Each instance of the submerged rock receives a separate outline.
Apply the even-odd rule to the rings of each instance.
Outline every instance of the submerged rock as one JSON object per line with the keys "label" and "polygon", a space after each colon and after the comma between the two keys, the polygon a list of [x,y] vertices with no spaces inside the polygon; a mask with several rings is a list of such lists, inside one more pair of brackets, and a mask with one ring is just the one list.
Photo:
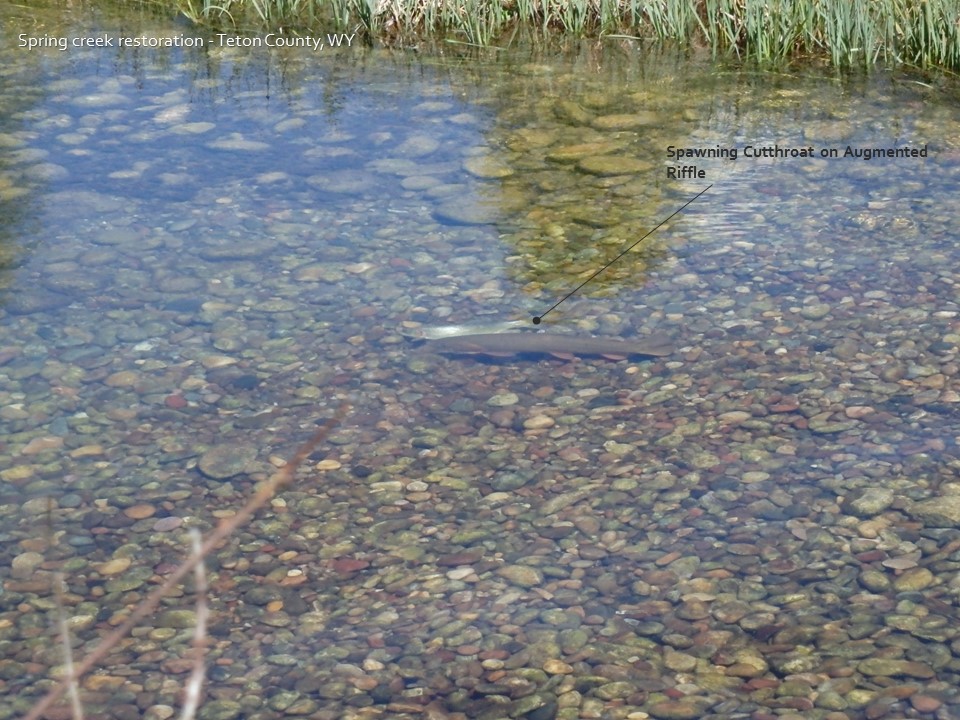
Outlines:
{"label": "submerged rock", "polygon": [[35,287],[22,292],[8,295],[2,303],[2,307],[12,314],[17,315],[26,315],[58,309],[67,306],[71,301],[69,296]]}
{"label": "submerged rock", "polygon": [[246,472],[247,465],[255,459],[257,452],[255,448],[237,445],[222,445],[210,449],[203,454],[199,461],[198,466],[201,472],[208,477],[215,479],[227,479]]}
{"label": "submerged rock", "polygon": [[909,509],[909,513],[928,525],[936,527],[960,527],[960,495],[947,495],[942,497],[935,498],[914,503]]}
{"label": "submerged rock", "polygon": [[651,170],[653,166],[651,162],[620,155],[602,155],[582,158],[577,165],[583,171],[594,175],[607,176],[640,174]]}

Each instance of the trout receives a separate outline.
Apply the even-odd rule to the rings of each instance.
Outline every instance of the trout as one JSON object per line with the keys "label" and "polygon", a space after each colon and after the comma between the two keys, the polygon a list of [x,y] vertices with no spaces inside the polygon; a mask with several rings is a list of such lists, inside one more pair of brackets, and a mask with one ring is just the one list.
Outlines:
{"label": "trout", "polygon": [[669,340],[663,336],[655,335],[631,341],[601,337],[590,337],[556,333],[509,332],[505,333],[484,333],[441,338],[428,342],[427,347],[441,353],[456,354],[475,354],[496,357],[507,357],[520,354],[545,354],[567,360],[580,356],[599,356],[614,360],[621,360],[633,356],[664,356],[673,352]]}

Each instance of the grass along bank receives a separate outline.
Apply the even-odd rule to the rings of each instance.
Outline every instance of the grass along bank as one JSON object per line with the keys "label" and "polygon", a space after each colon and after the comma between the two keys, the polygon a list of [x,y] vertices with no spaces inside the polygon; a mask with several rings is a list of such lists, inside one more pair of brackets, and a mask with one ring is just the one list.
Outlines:
{"label": "grass along bank", "polygon": [[438,35],[480,45],[507,45],[518,28],[532,29],[543,34],[562,33],[577,37],[615,35],[660,39],[709,48],[718,56],[730,54],[764,64],[774,64],[802,56],[827,56],[836,67],[869,67],[879,62],[960,71],[960,3],[955,0],[149,0],[153,3],[170,4],[197,23],[245,30],[284,27],[306,33],[315,30],[361,31],[370,39],[396,43],[411,43],[425,36]]}

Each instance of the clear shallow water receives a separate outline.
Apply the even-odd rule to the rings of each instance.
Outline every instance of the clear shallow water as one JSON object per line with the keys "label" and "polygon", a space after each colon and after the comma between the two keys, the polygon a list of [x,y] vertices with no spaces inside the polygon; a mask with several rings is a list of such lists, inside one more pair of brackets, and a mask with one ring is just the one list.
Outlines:
{"label": "clear shallow water", "polygon": [[[212,558],[214,628],[207,717],[405,717],[725,717],[772,713],[919,716],[957,711],[958,435],[956,202],[958,165],[956,93],[882,75],[864,84],[803,75],[735,74],[661,57],[641,64],[632,47],[585,49],[549,60],[522,54],[467,56],[353,50],[315,56],[225,50],[127,54],[96,50],[27,54],[5,41],[2,130],[3,314],[0,318],[1,529],[9,561],[0,602],[16,693],[28,698],[59,659],[46,637],[50,570],[65,569],[78,642],[86,645],[183,557],[185,526],[208,528],[242,501],[345,398],[352,413],[288,491]],[[521,358],[499,362],[436,355],[401,334],[422,325],[538,315],[705,186],[665,179],[667,146],[885,146],[929,144],[927,160],[703,161],[713,189],[549,316],[552,330],[624,337],[666,332],[678,350],[651,363]],[[171,602],[85,691],[88,705],[116,718],[175,704],[191,626],[189,593]],[[60,17],[24,17],[20,9],[3,32],[56,31]],[[70,27],[135,33],[135,20],[79,16]]]}

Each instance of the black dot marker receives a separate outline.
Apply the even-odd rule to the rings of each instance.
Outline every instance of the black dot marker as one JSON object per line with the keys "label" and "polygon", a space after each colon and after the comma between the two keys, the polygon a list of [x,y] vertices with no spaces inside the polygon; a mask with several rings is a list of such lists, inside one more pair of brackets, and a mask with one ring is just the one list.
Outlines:
{"label": "black dot marker", "polygon": [[541,318],[540,316],[536,316],[532,318],[532,323],[535,325],[539,325],[541,322]]}

